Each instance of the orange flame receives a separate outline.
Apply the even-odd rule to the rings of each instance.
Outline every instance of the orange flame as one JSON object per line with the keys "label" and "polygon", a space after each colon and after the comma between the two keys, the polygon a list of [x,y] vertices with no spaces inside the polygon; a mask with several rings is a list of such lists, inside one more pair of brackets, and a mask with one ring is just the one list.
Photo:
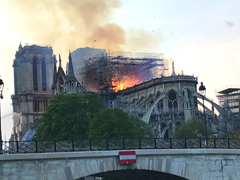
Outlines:
{"label": "orange flame", "polygon": [[144,81],[137,79],[139,78],[134,77],[124,76],[123,78],[119,80],[115,79],[112,79],[112,85],[114,86],[113,90],[116,92],[120,91],[133,86],[139,84],[143,82]]}

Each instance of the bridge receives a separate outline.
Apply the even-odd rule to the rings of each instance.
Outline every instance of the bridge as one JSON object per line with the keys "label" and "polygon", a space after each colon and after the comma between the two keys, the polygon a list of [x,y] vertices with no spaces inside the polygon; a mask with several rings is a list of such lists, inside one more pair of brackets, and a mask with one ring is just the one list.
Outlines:
{"label": "bridge", "polygon": [[[136,180],[191,180],[240,180],[240,157],[240,139],[166,139],[168,140],[153,138],[155,139],[136,139],[102,140],[87,140],[55,141],[33,141],[5,142],[2,154],[0,154],[0,180],[7,180],[84,180],[99,179],[101,177],[119,180],[125,179]],[[131,163],[130,162],[121,163],[120,153],[130,153],[134,153],[134,156],[125,156],[134,158],[135,162]]]}
{"label": "bridge", "polygon": [[75,152],[43,153],[0,155],[0,179],[5,180],[31,180],[67,180],[88,179],[85,177],[92,176],[112,178],[119,180],[125,179],[134,180],[144,180],[151,179],[158,180],[162,179],[171,180],[238,180],[240,179],[240,157],[239,159],[240,151],[236,149],[232,150],[228,149],[176,149],[172,150],[166,149],[147,149],[143,150],[136,150],[136,164],[119,164],[119,150],[107,151],[97,151]]}

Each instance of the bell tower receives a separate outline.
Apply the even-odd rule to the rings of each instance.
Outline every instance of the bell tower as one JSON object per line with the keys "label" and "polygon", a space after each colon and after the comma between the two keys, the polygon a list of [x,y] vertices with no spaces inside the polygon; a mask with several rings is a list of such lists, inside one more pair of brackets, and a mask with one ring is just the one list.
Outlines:
{"label": "bell tower", "polygon": [[17,141],[21,139],[30,128],[36,125],[44,110],[49,103],[51,96],[52,96],[51,87],[53,79],[53,51],[51,46],[25,45],[24,47],[20,44],[16,53],[15,58],[13,62],[14,74],[14,95],[12,95],[13,113],[13,123],[12,140]]}

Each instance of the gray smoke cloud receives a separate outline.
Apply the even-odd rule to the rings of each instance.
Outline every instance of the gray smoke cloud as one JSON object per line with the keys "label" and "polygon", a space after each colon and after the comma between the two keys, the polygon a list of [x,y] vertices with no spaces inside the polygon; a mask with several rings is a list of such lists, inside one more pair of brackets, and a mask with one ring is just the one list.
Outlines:
{"label": "gray smoke cloud", "polygon": [[8,23],[17,31],[27,39],[21,40],[28,43],[43,44],[51,44],[55,52],[63,54],[66,59],[69,49],[73,51],[79,47],[95,47],[103,49],[119,50],[123,50],[127,51],[131,50],[138,51],[147,50],[145,49],[155,47],[161,42],[156,40],[156,37],[152,37],[152,32],[147,32],[141,29],[137,30],[131,30],[126,32],[121,26],[111,21],[111,19],[115,11],[121,7],[121,1],[117,0],[67,0],[38,0],[40,1],[26,0],[22,1],[16,0],[9,0],[8,2],[9,12]]}
{"label": "gray smoke cloud", "polygon": [[18,31],[30,40],[32,39],[37,44],[51,44],[56,51],[67,53],[69,49],[73,50],[80,46],[93,46],[94,40],[97,40],[98,46],[102,48],[120,49],[120,46],[126,42],[124,30],[118,25],[109,21],[113,10],[120,7],[121,3],[117,0],[74,0],[51,0],[53,1],[45,0],[36,1],[28,0],[22,1],[14,0],[10,0],[8,5],[11,12],[11,18],[9,23]]}

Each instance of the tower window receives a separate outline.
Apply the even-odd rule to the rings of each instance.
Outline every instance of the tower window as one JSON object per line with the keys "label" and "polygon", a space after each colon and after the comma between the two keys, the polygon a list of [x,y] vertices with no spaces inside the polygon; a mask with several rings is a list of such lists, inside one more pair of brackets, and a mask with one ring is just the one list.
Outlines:
{"label": "tower window", "polygon": [[33,68],[33,85],[34,91],[38,91],[38,83],[37,68],[37,59],[38,58],[34,57],[32,66]]}
{"label": "tower window", "polygon": [[47,90],[46,73],[46,65],[44,57],[42,60],[42,90],[45,91]]}

